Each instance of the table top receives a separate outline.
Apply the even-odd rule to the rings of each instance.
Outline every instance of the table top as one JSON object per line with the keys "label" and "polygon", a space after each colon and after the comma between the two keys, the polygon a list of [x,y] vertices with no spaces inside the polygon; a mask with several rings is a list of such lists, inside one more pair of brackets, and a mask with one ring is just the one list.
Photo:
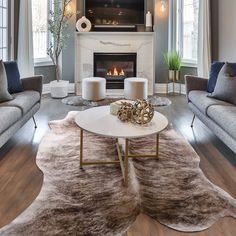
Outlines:
{"label": "table top", "polygon": [[76,115],[75,121],[80,128],[86,131],[99,135],[107,137],[122,138],[138,138],[147,136],[159,133],[165,129],[168,125],[168,121],[166,117],[158,112],[155,112],[154,116],[151,122],[145,125],[132,124],[131,122],[125,123],[120,121],[117,116],[111,115],[109,106],[102,106],[98,107],[92,108],[80,112]]}

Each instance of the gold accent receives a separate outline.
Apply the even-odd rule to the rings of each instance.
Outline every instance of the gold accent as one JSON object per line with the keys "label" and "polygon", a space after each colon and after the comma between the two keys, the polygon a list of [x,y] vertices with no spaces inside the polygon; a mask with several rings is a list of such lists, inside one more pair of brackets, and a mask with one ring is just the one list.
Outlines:
{"label": "gold accent", "polygon": [[130,103],[126,102],[122,102],[122,106],[120,108],[117,113],[118,119],[119,119],[123,122],[129,122],[131,120],[131,116],[133,105]]}
{"label": "gold accent", "polygon": [[80,168],[82,168],[83,162],[83,129],[81,129],[80,132]]}
{"label": "gold accent", "polygon": [[123,122],[128,122],[130,121],[137,124],[142,125],[149,123],[153,119],[154,115],[154,108],[148,101],[144,100],[138,100],[133,104],[125,102],[121,102],[121,106],[117,113],[118,118]]}
{"label": "gold accent", "polygon": [[159,134],[156,135],[156,154],[129,154],[129,139],[125,139],[125,146],[124,157],[122,154],[122,148],[120,144],[119,143],[118,139],[116,139],[116,146],[119,160],[115,161],[105,161],[85,162],[83,160],[83,131],[81,128],[80,137],[80,167],[92,165],[107,165],[120,164],[122,174],[124,182],[124,186],[128,187],[128,181],[129,165],[129,161],[128,163],[129,158],[158,158],[159,154]]}
{"label": "gold accent", "polygon": [[127,186],[128,186],[128,170],[129,166],[127,165],[129,165],[128,161],[129,155],[129,141],[127,138],[125,141],[125,152],[124,167],[125,171],[124,180],[124,185]]}
{"label": "gold accent", "polygon": [[153,119],[154,115],[154,107],[149,103],[145,100],[137,100],[133,106],[132,110],[131,117],[132,122],[137,124],[142,125],[149,123]]}

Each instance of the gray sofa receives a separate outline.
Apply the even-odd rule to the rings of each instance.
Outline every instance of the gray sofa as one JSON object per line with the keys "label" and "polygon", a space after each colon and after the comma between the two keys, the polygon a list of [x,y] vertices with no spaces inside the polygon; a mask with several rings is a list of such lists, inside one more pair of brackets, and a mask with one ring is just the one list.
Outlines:
{"label": "gray sofa", "polygon": [[[32,117],[35,123],[33,115],[39,110],[40,106],[41,97],[42,91],[42,84],[43,76],[35,76],[30,78],[25,78],[21,80],[24,91],[19,93],[13,94],[14,99],[9,101],[0,103],[0,148],[27,122]],[[35,127],[36,129],[36,122]]]}
{"label": "gray sofa", "polygon": [[230,103],[215,99],[207,96],[208,94],[207,89],[207,85],[208,79],[192,76],[185,76],[186,84],[186,90],[187,94],[188,104],[190,108],[194,114],[194,117],[192,123],[192,127],[196,115],[218,138],[219,138],[234,152],[236,153],[236,106]]}

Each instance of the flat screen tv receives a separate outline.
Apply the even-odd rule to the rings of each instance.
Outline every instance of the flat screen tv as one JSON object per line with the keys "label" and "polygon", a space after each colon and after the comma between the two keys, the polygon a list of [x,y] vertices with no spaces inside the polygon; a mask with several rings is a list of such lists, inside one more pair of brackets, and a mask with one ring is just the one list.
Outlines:
{"label": "flat screen tv", "polygon": [[135,25],[144,24],[145,1],[146,0],[85,0],[85,7],[86,17],[90,20],[93,25]]}

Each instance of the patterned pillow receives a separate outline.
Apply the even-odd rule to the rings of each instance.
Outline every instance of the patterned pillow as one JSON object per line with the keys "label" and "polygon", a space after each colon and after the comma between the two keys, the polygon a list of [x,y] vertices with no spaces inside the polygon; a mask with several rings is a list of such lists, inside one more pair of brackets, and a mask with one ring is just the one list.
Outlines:
{"label": "patterned pillow", "polygon": [[229,63],[225,63],[219,74],[216,84],[215,89],[211,96],[211,97],[228,102],[229,102],[236,105],[236,74],[232,66],[233,65]]}
{"label": "patterned pillow", "polygon": [[[224,66],[225,62],[214,61],[211,66],[211,67],[208,83],[207,88],[207,92],[211,93],[214,92],[214,91],[216,84],[219,73],[223,66]],[[236,63],[229,63],[233,66],[232,67],[236,74]]]}
{"label": "patterned pillow", "polygon": [[0,102],[4,102],[10,100],[12,100],[13,99],[11,95],[10,95],[8,91],[8,87],[7,78],[4,65],[1,59],[0,64]]}

